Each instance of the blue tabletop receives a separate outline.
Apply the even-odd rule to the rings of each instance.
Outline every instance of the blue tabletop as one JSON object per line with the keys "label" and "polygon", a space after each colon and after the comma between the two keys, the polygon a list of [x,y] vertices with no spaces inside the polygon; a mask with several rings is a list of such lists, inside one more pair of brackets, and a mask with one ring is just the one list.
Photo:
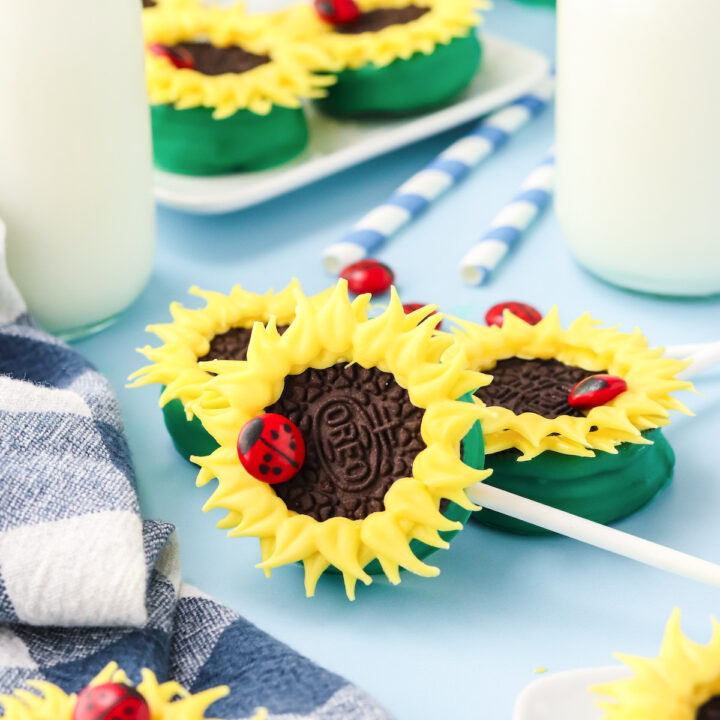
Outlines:
{"label": "blue tabletop", "polygon": [[[279,568],[268,581],[254,566],[260,557],[256,540],[228,539],[215,525],[222,513],[203,514],[200,509],[211,489],[194,487],[195,469],[176,454],[165,430],[154,389],[125,390],[125,378],[143,362],[133,349],[152,340],[143,330],[147,323],[167,321],[170,300],[185,300],[189,285],[226,291],[237,281],[255,292],[282,286],[295,275],[309,293],[321,290],[331,282],[319,263],[321,249],[463,132],[458,129],[370,162],[261,206],[222,217],[195,217],[159,209],[157,261],[152,279],[139,301],[110,329],[75,345],[109,377],[120,398],[137,469],[141,503],[145,516],[174,522],[179,531],[186,580],[228,604],[262,627],[322,664],[350,678],[376,696],[399,718],[508,718],[517,693],[542,665],[551,671],[609,663],[613,650],[656,653],[665,621],[674,605],[684,609],[686,627],[697,640],[709,638],[709,615],[720,608],[720,592],[559,537],[535,539],[509,536],[471,525],[433,559],[442,570],[438,579],[424,579],[405,573],[399,587],[378,579],[370,588],[359,587],[357,601],[349,603],[336,576],[322,579],[314,599],[304,598],[301,567]],[[720,300],[678,301],[636,295],[605,285],[579,269],[571,260],[553,216],[545,216],[485,289],[471,289],[460,284],[456,263],[552,143],[553,117],[548,113],[383,250],[380,257],[395,270],[400,294],[406,302],[435,302],[442,308],[480,321],[487,306],[506,299],[525,300],[544,310],[557,302],[564,323],[585,311],[628,330],[638,325],[655,344],[705,341],[718,336]],[[666,433],[678,456],[675,480],[650,506],[618,525],[624,530],[720,562],[720,471],[715,463],[720,429],[720,374],[709,374],[697,382],[703,394],[684,398],[697,414],[696,418],[678,417]],[[487,20],[488,30],[552,54],[554,47],[554,12],[505,0],[498,0]]]}

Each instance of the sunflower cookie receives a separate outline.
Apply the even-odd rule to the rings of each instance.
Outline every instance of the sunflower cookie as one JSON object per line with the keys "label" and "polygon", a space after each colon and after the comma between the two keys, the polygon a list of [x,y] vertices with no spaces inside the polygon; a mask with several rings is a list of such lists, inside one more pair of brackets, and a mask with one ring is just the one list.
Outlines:
{"label": "sunflower cookie", "polygon": [[[58,686],[46,681],[28,681],[27,685],[35,692],[19,689],[11,695],[0,696],[0,706],[5,720],[104,720],[121,717],[125,720],[203,720],[208,709],[214,702],[228,695],[229,689],[223,686],[210,689],[193,695],[176,682],[159,683],[155,675],[149,670],[142,670],[142,682],[133,688],[124,672],[118,669],[117,663],[111,663],[84,689],[78,694],[67,694]],[[262,720],[267,714],[260,710],[253,720]]]}
{"label": "sunflower cookie", "polygon": [[399,115],[417,112],[445,104],[467,87],[480,64],[482,52],[476,29],[480,21],[477,10],[487,6],[474,0],[358,0],[356,6],[354,0],[317,0],[316,6],[301,5],[286,12],[286,22],[294,36],[321,49],[330,60],[327,68],[337,74],[337,81],[316,104],[323,112],[336,116]]}
{"label": "sunflower cookie", "polygon": [[[164,343],[158,347],[147,346],[137,350],[152,362],[131,375],[132,387],[159,383],[162,387],[160,401],[166,426],[179,453],[189,459],[191,455],[207,455],[217,448],[217,444],[192,414],[189,404],[201,396],[204,385],[213,375],[201,364],[206,361],[245,361],[253,325],[257,322],[266,323],[274,317],[278,331],[282,333],[294,317],[296,292],[301,287],[294,279],[286,288],[277,293],[270,291],[262,295],[251,292],[236,284],[228,295],[192,287],[190,293],[203,299],[206,307],[191,310],[176,302],[169,307],[173,322],[148,326],[147,330],[157,335]],[[318,296],[312,300],[321,302],[327,293]]]}
{"label": "sunflower cookie", "polygon": [[305,148],[308,138],[308,127],[301,103],[301,98],[320,97],[334,80],[331,75],[312,73],[306,59],[308,51],[296,48],[289,37],[271,28],[272,16],[249,16],[238,6],[225,8],[190,5],[173,8],[163,4],[144,13],[148,89],[151,103],[153,140],[156,164],[163,169],[188,175],[210,175],[267,168],[289,160]]}
{"label": "sunflower cookie", "polygon": [[675,609],[667,625],[658,658],[647,658],[624,655],[615,656],[633,672],[632,677],[592,688],[592,692],[604,698],[596,703],[603,711],[603,720],[716,720],[720,715],[720,624],[713,620],[713,636],[707,645],[695,644],[683,634],[680,624],[680,611]]}
{"label": "sunflower cookie", "polygon": [[[208,457],[193,458],[201,467],[197,484],[219,481],[204,510],[222,508],[229,514],[219,524],[231,537],[252,536],[259,538],[262,557],[259,567],[266,571],[295,561],[304,563],[306,593],[313,596],[318,578],[328,569],[342,573],[348,598],[353,599],[357,580],[370,585],[372,574],[382,572],[396,585],[401,567],[428,578],[440,571],[421,560],[436,549],[445,548],[474,508],[463,489],[485,478],[479,408],[468,394],[489,381],[484,375],[470,370],[463,349],[446,363],[439,360],[453,338],[433,334],[440,316],[428,317],[434,308],[406,315],[394,289],[387,309],[379,317],[367,318],[368,294],[349,301],[346,283],[342,280],[322,303],[313,303],[298,292],[295,318],[281,335],[274,321],[254,327],[245,363],[234,365],[217,361],[205,366],[217,375],[204,384],[201,398],[190,405],[220,447]],[[293,428],[298,428],[305,445],[305,460],[288,482],[274,485],[279,464],[299,461]],[[262,448],[259,471],[251,475],[247,456],[255,447]]]}
{"label": "sunflower cookie", "polygon": [[[651,349],[639,330],[627,335],[610,328],[603,328],[586,313],[563,331],[555,307],[535,326],[506,310],[502,326],[485,327],[460,320],[457,336],[473,367],[493,377],[493,383],[476,391],[476,401],[480,408],[487,455],[486,465],[494,470],[489,484],[601,523],[611,523],[643,507],[672,477],[675,455],[659,428],[669,424],[669,410],[690,414],[686,407],[669,393],[693,388],[691,384],[675,377],[687,364],[662,357],[663,349]],[[479,522],[502,529],[531,534],[545,531],[487,510],[475,516]]]}

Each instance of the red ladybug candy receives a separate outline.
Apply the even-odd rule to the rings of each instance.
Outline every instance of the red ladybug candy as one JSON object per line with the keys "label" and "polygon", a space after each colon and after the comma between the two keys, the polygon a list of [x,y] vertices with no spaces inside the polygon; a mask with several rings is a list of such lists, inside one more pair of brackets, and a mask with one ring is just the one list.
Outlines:
{"label": "red ladybug candy", "polygon": [[284,483],[294,477],[303,465],[306,450],[304,440],[297,426],[281,414],[266,413],[252,419],[244,426],[239,434],[237,448],[240,461],[249,474],[260,481],[270,484]]}
{"label": "red ladybug candy", "polygon": [[[403,305],[403,309],[406,314],[409,314],[426,306],[420,303],[408,303]],[[442,321],[437,325],[437,329],[441,329],[442,325]],[[434,311],[429,315],[434,315],[438,311]]]}
{"label": "red ladybug candy", "polygon": [[569,393],[568,402],[571,407],[585,409],[597,407],[605,404],[627,390],[627,382],[623,379],[612,375],[602,374],[595,374],[577,383]]}
{"label": "red ladybug candy", "polygon": [[171,62],[177,69],[195,69],[195,64],[194,59],[190,52],[179,46],[169,47],[160,43],[153,43],[148,46],[148,50],[156,56],[165,58]]}
{"label": "red ladybug candy", "polygon": [[385,265],[375,260],[363,260],[347,266],[339,276],[347,281],[349,290],[355,294],[369,293],[374,294],[381,294],[389,290],[394,280],[394,273]]}
{"label": "red ladybug candy", "polygon": [[497,304],[490,308],[485,315],[486,324],[489,326],[495,326],[502,327],[504,320],[504,311],[508,310],[514,315],[531,325],[536,325],[542,320],[542,316],[540,312],[530,305],[524,303],[511,301]]}
{"label": "red ladybug candy", "polygon": [[350,23],[358,19],[361,14],[359,7],[353,0],[314,0],[314,6],[317,13],[322,20],[331,24],[337,25]]}
{"label": "red ladybug candy", "polygon": [[87,687],[80,692],[72,716],[73,720],[150,720],[150,711],[147,703],[137,690],[127,685],[119,683],[106,683],[97,686]]}

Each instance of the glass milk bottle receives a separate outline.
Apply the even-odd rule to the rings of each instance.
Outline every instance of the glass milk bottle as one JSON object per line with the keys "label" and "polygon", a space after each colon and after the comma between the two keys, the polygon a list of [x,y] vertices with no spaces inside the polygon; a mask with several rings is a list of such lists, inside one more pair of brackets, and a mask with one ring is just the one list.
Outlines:
{"label": "glass milk bottle", "polygon": [[581,264],[603,279],[631,289],[668,295],[706,295],[720,292],[720,0],[558,0],[557,187],[555,209],[569,249]]}
{"label": "glass milk bottle", "polygon": [[75,337],[107,325],[139,295],[150,274],[154,249],[154,213],[149,113],[145,87],[140,0],[0,0],[0,217],[7,223],[8,268],[36,319],[44,328],[67,337]]}

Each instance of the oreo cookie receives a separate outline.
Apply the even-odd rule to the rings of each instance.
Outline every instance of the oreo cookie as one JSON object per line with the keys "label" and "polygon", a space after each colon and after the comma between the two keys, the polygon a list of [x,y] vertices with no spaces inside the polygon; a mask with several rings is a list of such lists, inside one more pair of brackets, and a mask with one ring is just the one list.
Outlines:
{"label": "oreo cookie", "polygon": [[[200,361],[223,360],[232,360],[245,361],[247,358],[247,352],[252,332],[252,328],[237,327],[231,329],[224,333],[216,335],[210,342],[210,348],[207,354],[197,359]],[[288,326],[278,326],[277,329],[281,335],[287,330]]]}
{"label": "oreo cookie", "polygon": [[358,34],[366,32],[376,32],[390,26],[404,24],[418,19],[428,12],[430,8],[411,5],[401,8],[384,8],[373,10],[363,13],[354,21],[334,26],[335,31],[342,34]]}
{"label": "oreo cookie", "polygon": [[475,395],[487,405],[503,407],[518,415],[524,413],[535,413],[547,419],[554,419],[561,416],[583,417],[584,413],[579,409],[571,407],[568,402],[569,393],[576,384],[595,373],[551,359],[532,359],[511,358],[498,361],[494,368],[482,371],[493,377],[493,381],[488,385],[477,390]]}
{"label": "oreo cookie", "polygon": [[270,62],[270,56],[251,53],[238,46],[218,47],[208,42],[183,42],[169,47],[170,51],[177,49],[190,55],[194,62],[193,70],[208,76],[215,76],[228,73],[240,74],[259,66]]}
{"label": "oreo cookie", "polygon": [[274,490],[290,510],[324,521],[334,516],[360,521],[372,513],[384,510],[384,495],[397,479],[411,476],[414,459],[425,447],[420,432],[423,411],[412,404],[407,391],[397,384],[393,376],[375,368],[365,369],[358,365],[338,365],[323,369],[309,369],[298,375],[287,377],[282,395],[266,412],[284,415],[298,426],[306,443],[306,457],[301,470],[290,482],[274,486]]}

